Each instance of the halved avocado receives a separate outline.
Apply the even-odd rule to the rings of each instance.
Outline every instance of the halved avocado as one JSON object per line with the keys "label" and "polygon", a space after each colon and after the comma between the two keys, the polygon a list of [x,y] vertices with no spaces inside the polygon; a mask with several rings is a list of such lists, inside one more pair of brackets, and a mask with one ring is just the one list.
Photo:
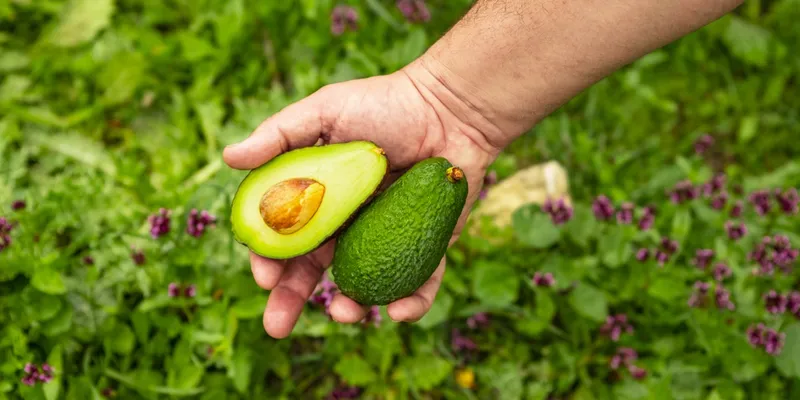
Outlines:
{"label": "halved avocado", "polygon": [[308,253],[322,244],[340,228],[369,198],[377,190],[387,171],[387,160],[382,149],[370,142],[356,141],[347,143],[301,148],[280,155],[250,172],[241,183],[232,201],[231,222],[235,239],[257,254],[274,259],[285,259]]}

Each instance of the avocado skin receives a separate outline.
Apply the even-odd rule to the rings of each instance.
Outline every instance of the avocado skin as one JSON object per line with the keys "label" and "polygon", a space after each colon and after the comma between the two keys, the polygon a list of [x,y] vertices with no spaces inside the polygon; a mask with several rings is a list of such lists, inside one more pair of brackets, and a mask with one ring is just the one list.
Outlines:
{"label": "avocado skin", "polygon": [[332,275],[341,292],[362,305],[385,305],[412,294],[430,278],[444,256],[453,232],[465,204],[468,190],[466,176],[455,182],[448,180],[446,170],[453,166],[446,158],[435,157],[418,162],[361,211],[349,227],[338,237],[332,264]]}

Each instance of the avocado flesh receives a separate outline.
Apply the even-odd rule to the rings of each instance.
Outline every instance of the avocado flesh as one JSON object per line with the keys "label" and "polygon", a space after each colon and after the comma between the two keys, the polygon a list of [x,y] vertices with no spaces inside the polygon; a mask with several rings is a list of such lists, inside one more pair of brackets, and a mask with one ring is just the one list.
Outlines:
{"label": "avocado flesh", "polygon": [[[282,154],[250,172],[241,183],[232,202],[231,221],[235,239],[255,253],[268,258],[285,259],[308,253],[323,243],[341,227],[377,189],[387,171],[387,160],[381,149],[371,142],[357,141],[344,143],[302,148]],[[295,178],[312,179],[325,187],[325,193],[313,217],[300,229],[289,234],[278,233],[266,224],[260,212],[260,203],[265,192],[278,183]]]}
{"label": "avocado flesh", "polygon": [[468,186],[462,171],[455,182],[448,179],[448,171],[452,166],[446,159],[438,157],[424,160],[416,164],[362,210],[344,232],[338,236],[332,266],[332,275],[340,291],[362,305],[384,305],[412,294],[430,278],[444,256],[450,240],[466,201]]}

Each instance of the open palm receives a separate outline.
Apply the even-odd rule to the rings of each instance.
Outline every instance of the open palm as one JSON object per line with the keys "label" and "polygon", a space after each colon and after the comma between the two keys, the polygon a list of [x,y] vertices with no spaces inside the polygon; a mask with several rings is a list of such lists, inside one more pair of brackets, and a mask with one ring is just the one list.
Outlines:
{"label": "open palm", "polygon": [[[431,91],[417,72],[402,70],[393,74],[329,85],[304,99],[291,105],[265,121],[245,141],[225,148],[224,159],[229,166],[239,169],[251,169],[259,166],[283,152],[306,146],[362,140],[372,141],[384,149],[389,161],[389,172],[386,183],[391,182],[416,162],[434,156],[442,156],[463,169],[468,179],[470,195],[452,240],[457,238],[480,189],[486,168],[499,151],[485,140],[483,134],[469,123],[468,107],[460,107],[454,98]],[[332,240],[311,253],[288,260],[272,260],[250,253],[252,275],[259,286],[271,292],[264,315],[264,327],[269,335],[282,339],[290,334],[304,306],[332,259],[335,240]],[[390,304],[387,311],[394,321],[417,321],[429,310],[439,288],[445,265],[444,258],[431,278],[414,294]],[[366,314],[367,309],[342,294],[337,294],[330,306],[330,314],[334,320],[344,323],[359,322]]]}

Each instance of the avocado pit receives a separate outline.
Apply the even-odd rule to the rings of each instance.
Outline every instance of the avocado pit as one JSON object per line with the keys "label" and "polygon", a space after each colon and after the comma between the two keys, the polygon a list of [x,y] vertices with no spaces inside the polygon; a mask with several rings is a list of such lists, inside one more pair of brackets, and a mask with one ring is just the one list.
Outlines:
{"label": "avocado pit", "polygon": [[259,210],[264,223],[279,234],[291,234],[303,228],[311,219],[319,208],[325,193],[325,186],[315,180],[307,178],[293,178],[278,183],[268,189],[263,195],[259,204]]}

